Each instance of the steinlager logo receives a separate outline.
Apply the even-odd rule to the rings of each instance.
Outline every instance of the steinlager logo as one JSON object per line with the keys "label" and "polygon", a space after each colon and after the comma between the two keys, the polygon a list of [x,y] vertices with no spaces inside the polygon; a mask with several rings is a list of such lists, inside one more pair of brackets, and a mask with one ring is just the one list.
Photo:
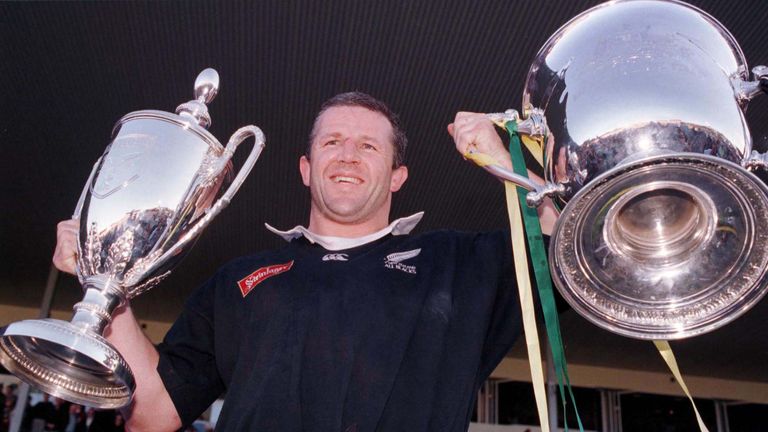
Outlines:
{"label": "steinlager logo", "polygon": [[294,262],[293,260],[283,264],[278,264],[260,268],[244,278],[237,282],[243,296],[244,297],[258,284],[271,277],[290,270]]}

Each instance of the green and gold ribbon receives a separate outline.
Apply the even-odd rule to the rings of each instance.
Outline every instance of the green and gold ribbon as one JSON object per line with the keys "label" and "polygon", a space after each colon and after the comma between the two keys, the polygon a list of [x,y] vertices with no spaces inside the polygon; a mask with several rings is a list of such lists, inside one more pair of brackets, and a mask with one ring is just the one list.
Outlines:
{"label": "green and gold ribbon", "polygon": [[[583,427],[570,383],[554,295],[542,234],[541,228],[536,209],[527,206],[525,199],[527,191],[517,186],[519,206],[521,210],[536,283],[543,312],[546,330],[553,359],[563,411],[565,430],[568,431],[568,406],[566,394],[566,389],[572,403],[579,430],[583,432]],[[510,138],[509,149],[514,172],[519,175],[528,177],[516,121],[508,121],[504,124]]]}

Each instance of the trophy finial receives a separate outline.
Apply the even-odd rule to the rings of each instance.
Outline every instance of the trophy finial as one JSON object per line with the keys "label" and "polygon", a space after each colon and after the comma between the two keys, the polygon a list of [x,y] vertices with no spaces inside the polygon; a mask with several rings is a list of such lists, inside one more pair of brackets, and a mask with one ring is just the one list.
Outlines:
{"label": "trophy finial", "polygon": [[203,103],[209,104],[214,99],[218,92],[219,84],[219,76],[216,70],[212,68],[207,68],[198,75],[195,82],[195,99]]}
{"label": "trophy finial", "polygon": [[196,78],[194,95],[195,99],[181,105],[176,109],[176,113],[183,117],[189,118],[203,128],[209,127],[211,123],[211,119],[206,104],[211,102],[215,97],[218,91],[219,85],[219,76],[215,69],[207,68],[200,73]]}

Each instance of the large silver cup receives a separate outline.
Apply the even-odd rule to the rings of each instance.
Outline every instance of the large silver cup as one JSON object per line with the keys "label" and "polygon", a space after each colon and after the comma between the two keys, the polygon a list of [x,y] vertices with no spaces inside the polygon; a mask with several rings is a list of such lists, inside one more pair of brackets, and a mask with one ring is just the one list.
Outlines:
{"label": "large silver cup", "polygon": [[[206,105],[216,96],[219,80],[216,70],[207,69],[199,75],[195,84],[195,99],[178,107],[177,114],[147,110],[130,113],[118,121],[113,131],[112,141],[96,164],[86,184],[74,215],[80,222],[77,275],[85,291],[84,299],[74,306],[74,316],[70,322],[51,319],[19,321],[8,325],[0,338],[0,360],[7,369],[25,381],[51,394],[73,402],[101,408],[115,408],[127,405],[131,399],[135,385],[131,370],[117,350],[102,336],[115,308],[151,288],[168,275],[199,234],[228,203],[252,168],[264,146],[264,135],[258,127],[248,125],[236,131],[225,148],[205,129],[211,122]],[[255,144],[239,172],[224,193],[219,196],[220,189],[232,178],[232,157],[239,144],[252,135],[255,139]]]}
{"label": "large silver cup", "polygon": [[766,165],[766,156],[752,151],[752,139],[743,113],[749,100],[768,89],[768,68],[754,67],[752,79],[742,52],[732,35],[715,18],[683,2],[656,0],[621,0],[605,3],[580,14],[552,35],[537,55],[529,71],[524,89],[522,118],[514,112],[492,118],[517,120],[521,132],[545,138],[544,160],[546,185],[540,187],[492,166],[488,169],[529,189],[529,204],[536,205],[547,195],[563,207],[550,244],[550,267],[556,286],[573,308],[593,323],[618,334],[643,339],[678,339],[711,331],[737,318],[760,300],[768,287],[768,187],[749,171]]}

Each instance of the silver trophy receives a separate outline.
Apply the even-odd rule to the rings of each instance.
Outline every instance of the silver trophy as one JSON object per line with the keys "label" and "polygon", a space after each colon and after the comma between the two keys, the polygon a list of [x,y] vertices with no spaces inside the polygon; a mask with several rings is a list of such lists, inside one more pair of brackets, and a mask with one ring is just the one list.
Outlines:
{"label": "silver trophy", "polygon": [[767,166],[767,156],[752,151],[752,139],[743,114],[749,99],[768,90],[768,67],[754,67],[752,80],[742,52],[732,35],[715,19],[699,9],[679,1],[647,0],[618,0],[594,7],[569,21],[546,42],[530,68],[523,93],[523,113],[490,114],[493,120],[516,120],[521,132],[544,140],[544,168],[547,184],[541,187],[493,165],[488,170],[529,190],[528,203],[536,206],[547,195],[563,208],[550,244],[549,261],[555,284],[571,306],[588,320],[612,332],[641,339],[677,339],[711,331],[737,318],[764,297],[768,283],[768,187],[749,171]]}
{"label": "silver trophy", "polygon": [[[74,217],[80,219],[77,274],[85,292],[83,300],[74,306],[74,316],[70,322],[51,319],[19,321],[8,325],[0,338],[0,360],[5,367],[20,378],[52,395],[74,402],[100,408],[115,408],[127,405],[131,400],[135,384],[131,370],[119,353],[102,335],[115,308],[151,288],[168,275],[201,232],[230,201],[252,168],[263,148],[265,139],[261,130],[253,125],[236,130],[225,148],[205,129],[212,123],[206,106],[215,96],[220,85],[216,70],[206,68],[195,81],[195,99],[179,106],[175,114],[149,110],[133,112],[119,120],[113,130],[112,141],[94,167],[76,208]],[[240,143],[251,136],[255,137],[255,144],[239,172],[223,194],[219,191],[232,177],[232,157]]]}

